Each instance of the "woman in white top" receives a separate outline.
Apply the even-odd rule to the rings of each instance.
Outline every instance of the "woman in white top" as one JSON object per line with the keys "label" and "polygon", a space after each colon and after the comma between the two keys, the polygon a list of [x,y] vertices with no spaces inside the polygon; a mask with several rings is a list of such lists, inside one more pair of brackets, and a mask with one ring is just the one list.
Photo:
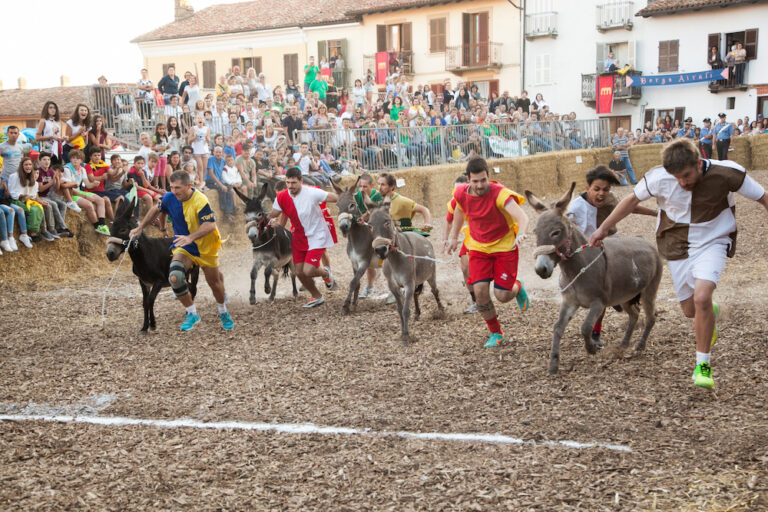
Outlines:
{"label": "woman in white top", "polygon": [[38,123],[36,137],[36,141],[40,142],[40,151],[46,151],[52,153],[51,161],[52,165],[60,163],[63,150],[62,141],[64,141],[60,119],[59,109],[56,103],[52,101],[47,101],[42,109],[41,118]]}
{"label": "woman in white top", "polygon": [[230,102],[234,102],[238,94],[244,94],[244,90],[243,85],[237,82],[235,76],[233,75],[229,77],[228,83],[230,92]]}
{"label": "woman in white top", "polygon": [[544,99],[542,94],[541,93],[537,93],[534,101],[532,105],[535,110],[541,110],[546,106],[548,106],[548,104]]}
{"label": "woman in white top", "polygon": [[360,79],[355,79],[354,85],[352,93],[353,97],[353,102],[356,107],[361,106],[365,104],[366,93],[364,88]]}
{"label": "woman in white top", "polygon": [[194,105],[201,99],[200,88],[197,82],[197,79],[195,75],[190,75],[189,80],[189,84],[185,88],[181,99],[181,103],[186,103]]}
{"label": "woman in white top", "polygon": [[183,147],[185,143],[184,137],[182,135],[181,127],[179,121],[175,116],[168,119],[166,126],[167,130],[169,148],[171,152],[175,151],[181,153]]}
{"label": "woman in white top", "polygon": [[206,124],[203,116],[200,114],[195,117],[195,124],[190,131],[188,139],[188,143],[192,145],[193,151],[193,155],[197,165],[198,183],[203,182],[206,170],[209,155],[210,133],[210,129]]}
{"label": "woman in white top", "polygon": [[267,145],[269,149],[276,149],[276,143],[279,133],[275,129],[274,124],[268,118],[265,122],[265,129],[264,140]]}
{"label": "woman in white top", "polygon": [[72,117],[64,126],[64,139],[65,143],[63,147],[62,156],[64,162],[69,163],[69,152],[73,147],[81,150],[85,148],[87,139],[86,134],[88,128],[91,124],[91,111],[87,105],[80,103],[75,108]]}
{"label": "woman in white top", "polygon": [[247,77],[246,84],[248,88],[248,99],[251,100],[256,96],[256,91],[258,80],[257,74],[254,67],[250,67],[247,71]]}

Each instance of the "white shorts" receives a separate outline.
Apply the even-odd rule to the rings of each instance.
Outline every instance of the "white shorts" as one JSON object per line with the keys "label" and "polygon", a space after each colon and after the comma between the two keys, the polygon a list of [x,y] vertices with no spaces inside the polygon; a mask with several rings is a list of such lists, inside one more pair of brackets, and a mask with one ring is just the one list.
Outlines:
{"label": "white shorts", "polygon": [[685,259],[669,261],[667,263],[674,285],[678,301],[682,302],[692,297],[694,293],[695,279],[706,280],[717,284],[725,265],[728,245],[717,243],[698,250],[692,255]]}

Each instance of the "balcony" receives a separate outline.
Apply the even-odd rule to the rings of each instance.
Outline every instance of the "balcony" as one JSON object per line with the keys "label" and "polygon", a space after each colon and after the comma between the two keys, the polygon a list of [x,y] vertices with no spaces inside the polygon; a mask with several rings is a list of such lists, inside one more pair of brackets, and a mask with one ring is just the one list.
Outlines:
{"label": "balcony", "polygon": [[458,74],[468,71],[483,69],[500,69],[502,66],[502,43],[484,42],[475,44],[468,44],[446,47],[445,58],[445,70]]}
{"label": "balcony", "polygon": [[557,37],[557,12],[541,12],[543,13],[530,14],[526,15],[525,24],[525,36],[527,40],[543,37]]}
{"label": "balcony", "polygon": [[[413,58],[413,52],[404,50],[394,53],[388,52],[389,56],[389,60],[387,72],[388,77],[394,73],[398,67],[402,67],[403,74],[404,74],[410,79],[412,78],[414,73]],[[366,74],[370,71],[375,77],[376,65],[376,54],[371,55],[363,55],[363,69]]]}
{"label": "balcony", "polygon": [[584,103],[595,103],[597,93],[596,89],[598,76],[612,75],[616,77],[614,84],[614,89],[613,96],[614,100],[625,101],[629,102],[641,99],[641,88],[636,86],[626,86],[626,80],[625,76],[640,76],[643,72],[631,70],[624,76],[617,73],[589,74],[586,75],[582,74],[581,89],[581,98]]}
{"label": "balcony", "polygon": [[633,17],[634,13],[633,2],[627,1],[615,2],[598,5],[596,9],[596,26],[598,31],[603,32],[611,29],[622,28],[627,30],[631,30],[633,25]]}

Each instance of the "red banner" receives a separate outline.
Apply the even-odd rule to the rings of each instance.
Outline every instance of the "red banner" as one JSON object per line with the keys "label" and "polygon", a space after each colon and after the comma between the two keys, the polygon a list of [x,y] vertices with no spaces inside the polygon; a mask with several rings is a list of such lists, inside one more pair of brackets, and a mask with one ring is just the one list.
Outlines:
{"label": "red banner", "polygon": [[382,84],[386,83],[386,79],[388,75],[388,69],[389,55],[387,51],[383,51],[375,53],[375,64],[376,68],[375,75],[377,84]]}
{"label": "red banner", "polygon": [[596,114],[608,114],[612,113],[612,109],[614,88],[614,75],[608,75],[606,76],[598,76],[596,83],[597,92],[596,101]]}

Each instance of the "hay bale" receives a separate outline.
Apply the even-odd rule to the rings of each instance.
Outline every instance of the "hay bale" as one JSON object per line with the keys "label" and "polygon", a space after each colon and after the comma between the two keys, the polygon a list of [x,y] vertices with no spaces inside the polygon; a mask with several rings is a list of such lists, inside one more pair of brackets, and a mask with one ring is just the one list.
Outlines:
{"label": "hay bale", "polygon": [[768,135],[759,135],[750,137],[751,169],[760,170],[768,170]]}
{"label": "hay bale", "polygon": [[753,137],[734,137],[731,142],[732,152],[730,149],[728,153],[728,158],[738,163],[747,169],[751,169],[752,167],[750,144],[750,139]]}
{"label": "hay bale", "polygon": [[594,151],[590,150],[580,150],[578,151],[563,151],[556,154],[558,182],[559,190],[567,190],[573,181],[577,183],[577,191],[586,187],[586,174],[595,164],[595,158]]}
{"label": "hay bale", "polygon": [[613,148],[599,148],[593,150],[594,154],[595,165],[603,165],[607,166],[613,157]]}
{"label": "hay bale", "polygon": [[518,178],[517,191],[521,193],[526,190],[530,190],[540,197],[555,194],[559,191],[557,163],[558,155],[551,153],[544,153],[520,158],[518,165]]}
{"label": "hay bale", "polygon": [[629,149],[630,160],[636,177],[639,180],[650,170],[661,165],[661,153],[665,144],[643,144],[631,146]]}

